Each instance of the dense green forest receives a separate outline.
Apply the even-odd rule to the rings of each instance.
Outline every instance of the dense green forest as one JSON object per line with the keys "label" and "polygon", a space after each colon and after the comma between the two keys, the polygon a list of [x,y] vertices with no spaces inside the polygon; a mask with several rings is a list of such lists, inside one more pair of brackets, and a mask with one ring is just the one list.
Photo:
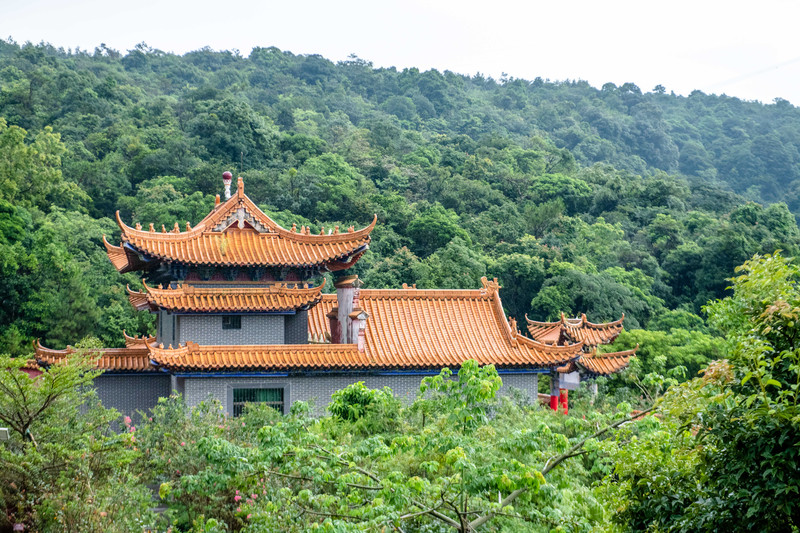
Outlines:
{"label": "dense green forest", "polygon": [[121,279],[105,257],[100,235],[117,240],[116,209],[127,223],[195,223],[211,209],[225,169],[244,176],[247,193],[283,225],[366,225],[375,212],[379,217],[370,251],[355,268],[369,287],[478,287],[481,275],[499,277],[506,310],[522,324],[525,312],[537,320],[584,312],[594,321],[616,319],[625,311],[627,329],[648,328],[651,335],[678,328],[683,336],[706,332],[701,306],[723,295],[734,267],[754,254],[780,249],[793,256],[800,242],[794,215],[800,213],[800,111],[782,100],[766,105],[694,92],[688,98],[669,94],[660,86],[646,94],[633,84],[595,89],[586,83],[473,77],[446,72],[375,68],[357,57],[336,64],[316,55],[296,55],[273,48],[255,48],[248,57],[205,49],[178,56],[140,45],[124,54],[101,45],[91,53],[0,40],[0,341],[10,353],[26,353],[34,337],[56,348],[94,334],[108,347],[122,343],[120,332],[143,333],[153,326],[148,315],[134,312],[125,299],[124,283],[139,284],[134,274]]}

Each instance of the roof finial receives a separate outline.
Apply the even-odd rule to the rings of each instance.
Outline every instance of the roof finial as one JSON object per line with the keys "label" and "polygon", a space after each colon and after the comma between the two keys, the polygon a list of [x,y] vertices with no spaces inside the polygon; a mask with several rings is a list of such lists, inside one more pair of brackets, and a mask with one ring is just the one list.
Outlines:
{"label": "roof finial", "polygon": [[244,192],[243,178],[241,176],[237,178],[237,189],[239,194],[242,195]]}
{"label": "roof finial", "polygon": [[230,189],[232,181],[232,173],[229,171],[225,171],[223,174],[223,181],[225,189],[224,190],[224,195],[226,201],[231,197],[231,191]]}

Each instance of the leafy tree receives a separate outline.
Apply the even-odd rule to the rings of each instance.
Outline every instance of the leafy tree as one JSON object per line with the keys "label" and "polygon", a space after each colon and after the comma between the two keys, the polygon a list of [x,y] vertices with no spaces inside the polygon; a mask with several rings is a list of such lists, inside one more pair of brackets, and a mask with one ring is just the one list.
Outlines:
{"label": "leafy tree", "polygon": [[540,288],[545,279],[545,267],[543,258],[518,253],[500,255],[490,266],[490,272],[499,279],[500,283],[503,287],[502,300],[510,315],[516,317],[519,323],[523,323],[523,317],[528,312],[530,303]]}
{"label": "leafy tree", "polygon": [[466,287],[479,287],[481,278],[485,276],[487,260],[478,253],[470,249],[467,243],[458,237],[457,236],[444,247],[420,262],[414,269],[414,273],[420,288],[439,288],[454,289]]}
{"label": "leafy tree", "polygon": [[702,531],[748,531],[755,527],[765,531],[784,531],[797,528],[800,518],[796,494],[800,490],[796,443],[800,435],[797,420],[800,367],[796,335],[796,319],[800,294],[797,289],[800,272],[797,266],[777,253],[769,256],[756,256],[737,269],[740,274],[732,280],[734,294],[707,306],[711,325],[726,334],[726,361],[715,362],[707,367],[703,376],[674,389],[667,395],[661,408],[664,415],[664,429],[631,446],[624,446],[617,451],[615,474],[620,482],[610,492],[622,510],[616,519],[632,529],[645,529],[654,525],[671,529]]}
{"label": "leafy tree", "polygon": [[426,257],[444,246],[457,236],[467,243],[471,240],[469,236],[461,226],[458,217],[452,210],[447,210],[438,203],[431,206],[414,218],[408,225],[407,233],[414,243],[412,250],[416,250],[421,257]]}
{"label": "leafy tree", "polygon": [[0,364],[5,370],[0,375],[0,420],[12,431],[11,439],[0,448],[0,501],[4,509],[0,523],[21,524],[26,529],[47,532],[65,531],[122,532],[151,526],[156,520],[150,510],[150,498],[147,490],[131,471],[130,464],[138,458],[132,433],[117,434],[109,430],[109,425],[119,415],[98,405],[91,382],[100,373],[93,369],[96,359],[79,350],[60,363],[53,365],[38,377],[32,378],[21,369],[26,360],[0,356]]}
{"label": "leafy tree", "polygon": [[0,159],[0,198],[26,206],[44,206],[51,202],[61,205],[76,200],[83,201],[87,199],[85,194],[72,184],[63,181],[61,170],[61,157],[65,151],[64,145],[60,140],[60,135],[49,126],[35,136],[32,143],[26,144],[27,131],[14,125],[9,126],[4,118],[0,117],[0,151],[4,155]]}
{"label": "leafy tree", "polygon": [[531,195],[540,202],[545,202],[560,199],[564,204],[567,214],[572,215],[587,212],[590,205],[592,196],[592,188],[582,180],[562,174],[545,174],[534,179],[531,184]]}

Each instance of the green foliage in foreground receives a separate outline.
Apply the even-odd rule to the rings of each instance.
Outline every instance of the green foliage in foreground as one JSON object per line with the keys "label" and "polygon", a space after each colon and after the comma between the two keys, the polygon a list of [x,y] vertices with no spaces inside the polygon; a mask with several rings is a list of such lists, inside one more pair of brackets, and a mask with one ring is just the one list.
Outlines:
{"label": "green foliage in foreground", "polygon": [[[177,398],[161,401],[150,419],[136,429],[137,440],[151,462],[143,466],[161,486],[160,495],[170,508],[168,514],[180,528],[211,518],[233,531],[468,531],[482,523],[485,531],[549,531],[558,526],[571,531],[586,531],[606,521],[608,515],[587,485],[601,474],[592,470],[592,460],[570,459],[583,445],[573,446],[616,417],[593,413],[588,420],[564,417],[547,411],[522,407],[494,395],[500,383],[495,369],[467,362],[454,382],[447,371],[426,381],[417,400],[408,408],[386,398],[387,391],[371,391],[358,382],[337,393],[331,408],[337,415],[317,419],[309,417],[309,406],[296,402],[286,417],[267,407],[252,406],[241,418],[227,420],[213,403],[188,413]],[[597,445],[590,438],[582,458],[591,457]]]}
{"label": "green foliage in foreground", "polygon": [[[587,531],[607,523],[609,515],[590,487],[608,468],[597,460],[598,440],[609,434],[602,426],[628,424],[624,415],[589,412],[585,418],[568,417],[495,397],[501,381],[493,367],[467,362],[454,381],[448,371],[426,380],[416,401],[405,407],[387,389],[372,391],[357,383],[339,392],[331,406],[334,416],[312,417],[310,406],[298,401],[285,417],[270,407],[251,405],[240,418],[227,418],[217,403],[209,402],[188,410],[179,397],[162,399],[152,411],[133,420],[97,405],[93,391],[86,386],[96,374],[87,370],[94,362],[78,353],[64,364],[55,366],[36,383],[18,369],[18,360],[2,357],[9,370],[0,375],[6,401],[0,405],[0,419],[10,425],[27,414],[32,422],[14,429],[12,440],[0,449],[1,502],[8,520],[38,531],[138,531],[147,526],[161,530],[207,532],[240,531],[468,531],[478,526],[487,531]],[[155,486],[166,512],[158,517],[151,513],[150,488]]]}
{"label": "green foliage in foreground", "polygon": [[618,512],[614,519],[633,530],[684,531],[797,531],[800,526],[800,352],[798,345],[798,319],[800,312],[800,267],[778,254],[751,259],[738,270],[742,273],[733,279],[733,296],[708,304],[711,325],[727,335],[726,360],[709,365],[702,377],[670,389],[661,402],[662,428],[635,438],[619,435],[622,442],[611,457],[615,467],[606,489]]}
{"label": "green foliage in foreground", "polygon": [[100,405],[90,382],[99,373],[93,370],[97,358],[88,357],[79,349],[62,365],[56,365],[34,381],[20,370],[22,360],[0,356],[0,422],[11,430],[10,441],[0,443],[0,503],[4,512],[0,519],[0,525],[22,523],[26,530],[53,533],[76,532],[123,532],[138,531],[154,522],[155,516],[150,510],[150,494],[133,465],[140,457],[133,434],[115,432],[111,427],[119,414]]}

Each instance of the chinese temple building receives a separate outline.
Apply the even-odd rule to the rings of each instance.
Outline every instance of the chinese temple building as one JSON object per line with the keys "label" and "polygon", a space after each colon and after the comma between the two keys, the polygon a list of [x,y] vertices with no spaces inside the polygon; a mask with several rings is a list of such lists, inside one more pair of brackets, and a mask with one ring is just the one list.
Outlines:
{"label": "chinese temple building", "polygon": [[[482,279],[482,287],[473,290],[365,289],[358,277],[347,273],[368,248],[377,216],[367,228],[330,229],[313,235],[308,227],[283,229],[266,215],[245,194],[241,177],[231,195],[232,174],[224,173],[225,196],[200,223],[171,229],[125,225],[117,214],[122,242],[117,246],[104,241],[109,258],[120,273],[142,271],[144,292],[128,290],[130,303],[139,310],[158,314],[156,337],[125,337],[126,348],[103,349],[97,365],[105,372],[94,381],[102,402],[125,413],[152,408],[160,397],[180,392],[190,407],[210,397],[219,400],[228,414],[239,415],[245,402],[265,402],[285,412],[295,400],[315,400],[319,411],[329,403],[332,393],[359,380],[371,388],[389,386],[400,397],[413,400],[423,376],[437,373],[444,367],[458,368],[466,359],[496,366],[506,387],[517,387],[536,400],[539,374],[549,373],[558,388],[560,374],[575,371],[589,378],[624,369],[632,353],[598,355],[589,348],[618,336],[622,321],[606,325],[578,324],[568,320],[550,324],[529,322],[530,337],[524,336],[504,313],[497,280]],[[51,350],[36,343],[36,360],[39,365],[55,364],[73,350]],[[325,273],[333,273],[335,294],[323,294]],[[598,332],[580,337],[582,331]]]}

